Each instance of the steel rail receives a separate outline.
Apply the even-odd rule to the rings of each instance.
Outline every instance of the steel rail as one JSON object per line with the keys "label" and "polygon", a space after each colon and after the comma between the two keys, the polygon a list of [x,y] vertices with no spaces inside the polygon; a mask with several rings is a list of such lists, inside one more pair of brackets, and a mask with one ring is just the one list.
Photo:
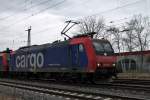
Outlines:
{"label": "steel rail", "polygon": [[26,90],[28,90],[38,92],[50,94],[53,94],[61,96],[69,97],[74,98],[88,100],[86,99],[91,100],[98,100],[102,99],[102,97],[116,98],[114,99],[117,100],[115,99],[131,100],[146,100],[143,98],[132,97],[124,96],[117,95],[102,93],[96,93],[87,91],[86,93],[86,91],[82,91],[69,89],[66,89],[62,88],[64,89],[54,87],[50,87],[42,85],[38,85],[33,83],[28,82],[28,83],[23,82],[19,81],[21,82],[6,81],[6,80],[4,81],[0,80],[0,85],[3,85],[11,87],[20,88]]}

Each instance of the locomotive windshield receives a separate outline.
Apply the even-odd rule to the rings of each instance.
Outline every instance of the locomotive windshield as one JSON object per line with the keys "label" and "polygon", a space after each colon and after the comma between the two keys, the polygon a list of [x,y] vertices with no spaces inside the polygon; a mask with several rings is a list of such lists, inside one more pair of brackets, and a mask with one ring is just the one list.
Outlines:
{"label": "locomotive windshield", "polygon": [[111,44],[107,41],[97,40],[93,40],[93,44],[96,54],[99,55],[106,53],[107,54],[113,54],[114,53],[114,49],[113,51]]}

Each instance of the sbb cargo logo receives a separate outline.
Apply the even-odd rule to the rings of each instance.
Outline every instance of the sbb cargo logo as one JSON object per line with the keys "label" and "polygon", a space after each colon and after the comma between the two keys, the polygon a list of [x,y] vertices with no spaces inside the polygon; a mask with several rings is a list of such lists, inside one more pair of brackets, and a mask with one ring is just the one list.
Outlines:
{"label": "sbb cargo logo", "polygon": [[43,67],[44,63],[44,56],[40,51],[39,53],[35,54],[37,53],[33,53],[25,55],[21,55],[16,57],[16,67],[19,68],[34,67],[35,68],[36,67],[40,68]]}

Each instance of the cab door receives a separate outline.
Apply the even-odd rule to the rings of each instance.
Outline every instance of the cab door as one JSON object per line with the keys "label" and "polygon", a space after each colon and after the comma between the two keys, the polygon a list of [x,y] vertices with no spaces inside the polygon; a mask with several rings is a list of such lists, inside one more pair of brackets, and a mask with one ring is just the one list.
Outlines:
{"label": "cab door", "polygon": [[88,65],[88,60],[86,52],[86,49],[85,49],[83,44],[79,44],[78,47],[78,51],[79,57],[78,55],[79,59],[79,66],[83,68],[87,67]]}
{"label": "cab door", "polygon": [[71,61],[71,65],[72,67],[76,67],[80,65],[78,64],[79,62],[79,57],[77,56],[79,56],[78,52],[79,54],[78,49],[78,45],[71,45],[70,50]]}
{"label": "cab door", "polygon": [[84,44],[78,44],[74,45],[71,45],[71,53],[70,51],[71,55],[70,53],[71,57],[71,62],[72,66],[78,68],[82,68],[82,69],[86,67],[88,64],[87,56],[86,51],[83,45]]}

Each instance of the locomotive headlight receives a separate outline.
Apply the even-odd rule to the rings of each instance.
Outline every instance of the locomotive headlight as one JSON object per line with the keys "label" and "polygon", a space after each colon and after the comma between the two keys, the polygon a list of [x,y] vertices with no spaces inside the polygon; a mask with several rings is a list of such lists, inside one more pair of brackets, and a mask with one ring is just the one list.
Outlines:
{"label": "locomotive headlight", "polygon": [[97,66],[100,67],[100,64],[98,62]]}
{"label": "locomotive headlight", "polygon": [[114,67],[117,65],[115,63],[111,65]]}

